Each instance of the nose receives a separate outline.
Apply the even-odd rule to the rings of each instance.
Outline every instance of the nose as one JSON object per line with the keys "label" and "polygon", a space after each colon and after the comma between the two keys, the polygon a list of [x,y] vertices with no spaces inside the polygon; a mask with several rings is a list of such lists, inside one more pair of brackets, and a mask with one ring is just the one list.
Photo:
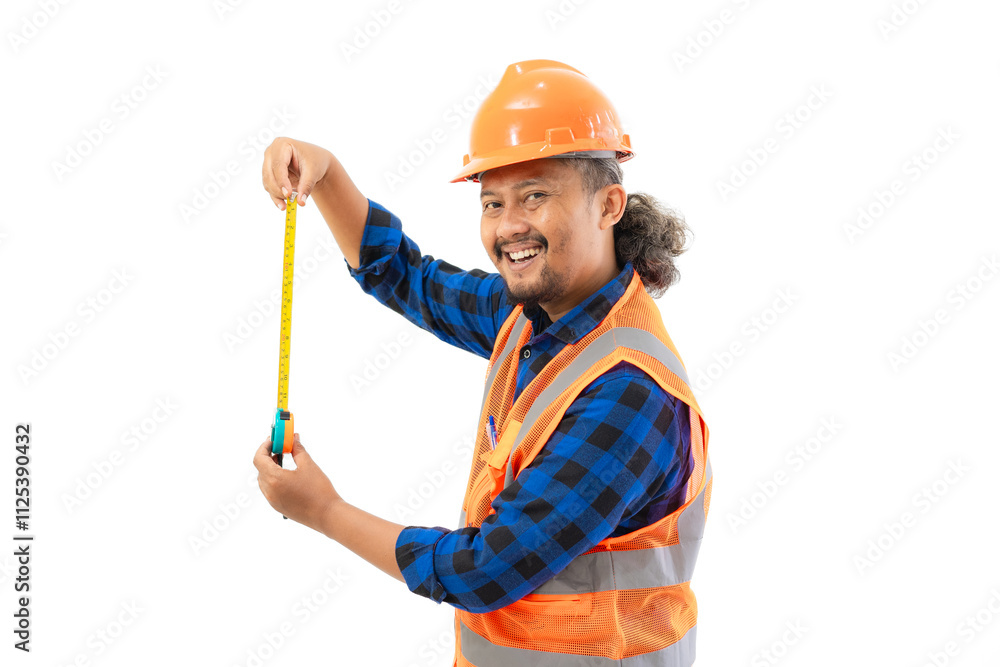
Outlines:
{"label": "nose", "polygon": [[504,207],[496,230],[497,240],[507,239],[508,241],[516,237],[522,236],[531,230],[527,222],[527,214],[520,206],[514,205]]}

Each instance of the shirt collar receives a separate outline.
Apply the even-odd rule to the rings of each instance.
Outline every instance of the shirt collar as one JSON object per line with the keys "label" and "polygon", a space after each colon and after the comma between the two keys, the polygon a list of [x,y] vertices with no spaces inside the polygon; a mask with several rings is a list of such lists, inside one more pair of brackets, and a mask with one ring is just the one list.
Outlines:
{"label": "shirt collar", "polygon": [[627,262],[618,275],[563,316],[553,323],[546,312],[539,306],[525,307],[523,311],[525,316],[533,322],[533,337],[542,334],[549,334],[568,344],[574,344],[604,320],[613,306],[622,296],[631,282],[634,270],[631,262]]}

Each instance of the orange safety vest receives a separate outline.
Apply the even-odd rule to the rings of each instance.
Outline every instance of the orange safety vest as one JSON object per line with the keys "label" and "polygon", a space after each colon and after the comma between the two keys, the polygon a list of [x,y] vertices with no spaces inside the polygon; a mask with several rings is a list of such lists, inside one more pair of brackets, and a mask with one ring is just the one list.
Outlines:
{"label": "orange safety vest", "polygon": [[[538,455],[573,400],[600,375],[623,360],[642,369],[689,408],[694,465],[683,506],[661,520],[621,536],[606,538],[526,596],[496,611],[478,614],[456,608],[455,628],[456,636],[455,667],[487,667],[516,665],[604,667],[614,665],[687,667],[694,662],[697,607],[690,581],[703,533],[711,492],[712,475],[707,453],[708,431],[675,348],[664,327],[660,313],[635,270],[629,287],[600,324],[575,344],[565,346],[512,403],[520,349],[532,337],[532,325],[518,304],[501,327],[490,359],[475,451],[459,525],[477,527],[494,512],[493,500]],[[486,425],[492,413],[499,433],[497,448],[491,451]]]}

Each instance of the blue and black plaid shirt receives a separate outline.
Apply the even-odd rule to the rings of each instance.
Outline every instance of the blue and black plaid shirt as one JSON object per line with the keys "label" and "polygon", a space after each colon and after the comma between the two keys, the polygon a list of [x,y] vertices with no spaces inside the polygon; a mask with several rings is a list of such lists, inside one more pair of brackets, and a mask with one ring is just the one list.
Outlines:
{"label": "blue and black plaid shirt", "polygon": [[[542,450],[499,496],[495,514],[486,518],[480,527],[455,528],[408,526],[401,531],[395,546],[396,561],[411,592],[475,613],[490,612],[518,600],[565,568],[569,562],[607,537],[622,535],[661,519],[681,506],[692,467],[687,406],[667,393],[642,369],[623,361],[597,378],[574,400]],[[344,263],[365,292],[440,339],[489,360],[501,325],[517,304],[509,303],[502,275],[475,269],[467,272],[422,252],[402,231],[399,218],[371,199],[357,270]],[[515,398],[565,345],[576,343],[602,321],[629,285],[634,268],[628,262],[616,277],[553,324],[541,307],[524,310],[534,325],[529,358],[518,359]]]}

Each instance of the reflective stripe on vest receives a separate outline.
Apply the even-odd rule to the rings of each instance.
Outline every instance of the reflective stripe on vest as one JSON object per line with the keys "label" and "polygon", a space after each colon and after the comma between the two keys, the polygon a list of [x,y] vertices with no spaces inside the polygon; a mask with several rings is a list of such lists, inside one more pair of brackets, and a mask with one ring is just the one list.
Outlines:
{"label": "reflective stripe on vest", "polygon": [[[688,385],[688,379],[685,369],[672,350],[649,331],[632,327],[614,327],[595,339],[574,359],[536,399],[527,413],[511,450],[515,451],[549,404],[598,361],[611,353],[618,347],[627,347],[646,354],[656,359]],[[489,393],[503,362],[513,351],[528,320],[522,311],[512,327],[504,347],[491,368],[486,381],[480,413],[485,409]],[[512,456],[508,456],[504,487],[509,487],[513,481]],[[464,509],[460,511],[458,527],[465,527],[467,515]]]}
{"label": "reflective stripe on vest", "polygon": [[[523,421],[508,458],[504,484],[504,488],[509,487],[514,478],[512,467],[513,454],[541,415],[557,397],[590,369],[598,361],[611,353],[618,347],[626,347],[646,354],[656,359],[683,381],[685,385],[689,385],[687,376],[683,366],[674,353],[650,331],[632,327],[613,327],[590,342],[572,362],[556,376],[552,383],[543,390],[532,404]],[[495,368],[506,355],[512,339],[519,330],[516,323],[508,339],[508,343]],[[491,382],[487,387],[483,403],[484,407],[490,386]]]}
{"label": "reflective stripe on vest", "polygon": [[711,465],[707,463],[704,484],[699,494],[678,517],[677,528],[679,542],[673,545],[631,550],[607,551],[582,554],[573,559],[566,567],[534,590],[535,594],[557,594],[590,593],[611,590],[646,588],[679,584],[691,580],[705,525],[705,492],[711,476]]}
{"label": "reflective stripe on vest", "polygon": [[486,381],[480,413],[486,408],[486,404],[490,390],[497,374],[504,361],[513,350],[517,343],[521,334],[524,325],[528,320],[522,311],[516,320],[511,330],[505,345],[502,351],[491,368]]}
{"label": "reflective stripe on vest", "polygon": [[540,651],[495,645],[475,632],[459,621],[461,651],[464,659],[479,667],[489,667],[503,665],[515,665],[519,667],[688,667],[694,663],[697,624],[690,628],[681,639],[665,648],[635,656],[616,659],[597,656]]}
{"label": "reflective stripe on vest", "polygon": [[[486,409],[486,405],[490,391],[497,375],[504,361],[513,351],[520,337],[523,327],[529,321],[522,311],[512,326],[505,345],[502,351],[490,369],[486,380],[480,414]],[[467,513],[463,508],[459,516],[458,528],[465,528]]]}

